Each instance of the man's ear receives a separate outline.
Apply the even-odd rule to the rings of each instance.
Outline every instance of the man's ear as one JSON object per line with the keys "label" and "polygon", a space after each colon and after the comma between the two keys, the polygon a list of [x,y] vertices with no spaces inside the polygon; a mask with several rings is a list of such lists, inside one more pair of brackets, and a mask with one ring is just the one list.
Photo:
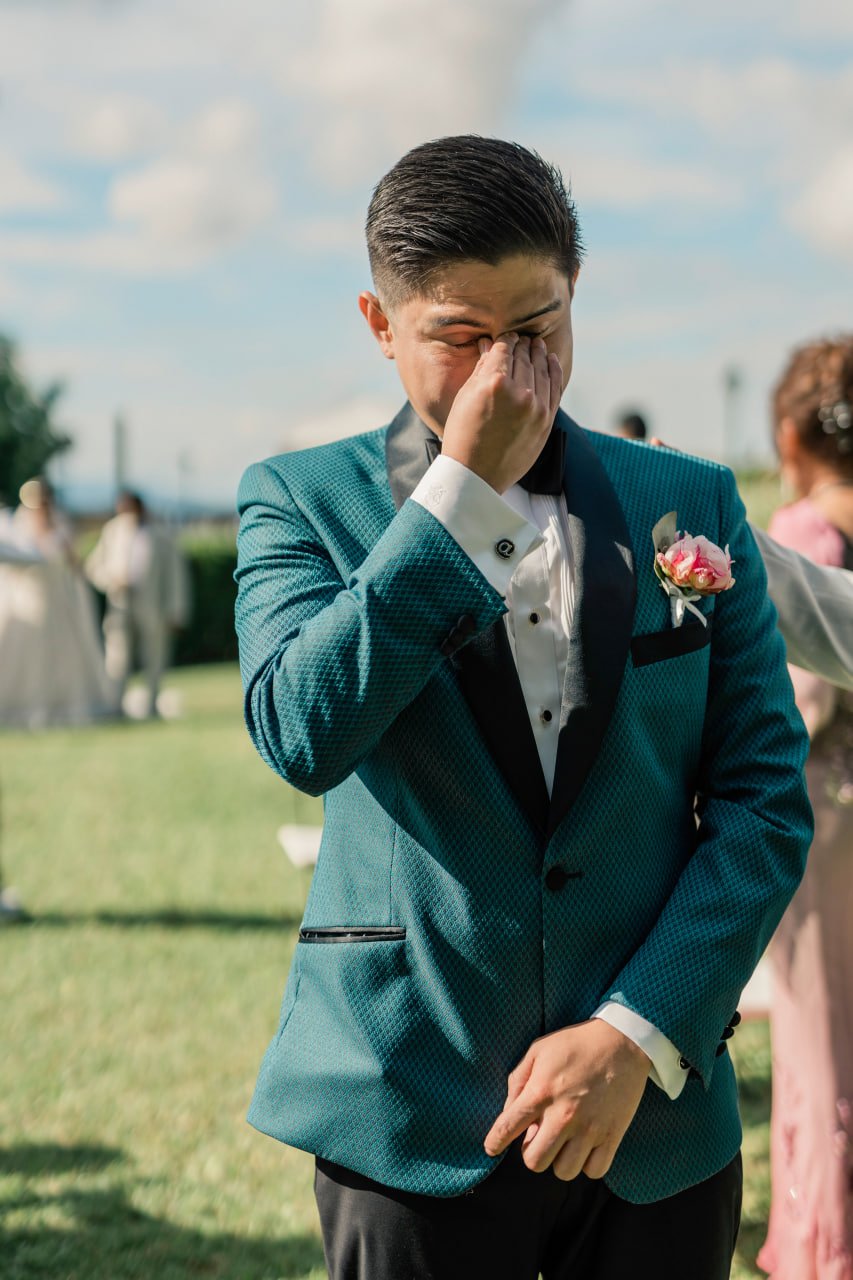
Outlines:
{"label": "man's ear", "polygon": [[577,282],[580,272],[580,265],[578,265],[575,270],[569,282],[569,289],[570,299],[574,299],[574,294]]}
{"label": "man's ear", "polygon": [[358,298],[359,307],[373,335],[379,344],[383,354],[388,359],[394,360],[394,338],[390,321],[384,310],[380,301],[376,295],[368,291],[363,291]]}

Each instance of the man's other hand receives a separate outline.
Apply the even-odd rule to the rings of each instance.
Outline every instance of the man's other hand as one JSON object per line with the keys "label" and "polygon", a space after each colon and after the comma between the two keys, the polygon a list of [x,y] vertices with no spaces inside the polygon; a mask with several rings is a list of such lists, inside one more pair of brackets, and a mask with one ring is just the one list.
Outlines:
{"label": "man's other hand", "polygon": [[509,1077],[507,1100],[484,1142],[487,1154],[497,1156],[523,1133],[523,1162],[536,1173],[551,1167],[558,1178],[569,1181],[582,1172],[593,1179],[605,1176],[639,1105],[652,1064],[645,1053],[617,1029],[597,1018],[538,1038]]}
{"label": "man's other hand", "polygon": [[457,460],[480,476],[498,492],[503,493],[527,472],[539,456],[552,426],[562,394],[562,375],[559,358],[548,351],[542,339],[529,339],[510,332],[493,342],[486,338],[479,340],[480,358],[473,372],[457,393],[446,422],[442,439],[442,453]]}

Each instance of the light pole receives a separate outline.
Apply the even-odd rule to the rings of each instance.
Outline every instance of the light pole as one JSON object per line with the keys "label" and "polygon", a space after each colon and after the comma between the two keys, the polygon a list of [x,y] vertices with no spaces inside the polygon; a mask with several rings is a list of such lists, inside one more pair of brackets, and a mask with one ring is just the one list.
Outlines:
{"label": "light pole", "polygon": [[113,475],[115,492],[116,496],[127,487],[127,441],[128,435],[126,422],[121,412],[116,412],[113,423]]}
{"label": "light pole", "polygon": [[734,466],[740,451],[741,442],[739,433],[740,401],[744,383],[742,370],[733,364],[725,367],[723,371],[723,428],[724,460],[728,466]]}

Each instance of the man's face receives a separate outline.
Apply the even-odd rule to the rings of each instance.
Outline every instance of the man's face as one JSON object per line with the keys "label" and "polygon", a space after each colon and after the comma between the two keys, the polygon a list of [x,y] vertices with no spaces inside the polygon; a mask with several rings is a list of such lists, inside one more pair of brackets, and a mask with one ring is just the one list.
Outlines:
{"label": "man's face", "polygon": [[446,266],[431,282],[429,294],[412,297],[385,312],[373,294],[362,293],[359,304],[386,357],[396,361],[403,388],[419,417],[440,436],[457,392],[470,376],[479,358],[478,340],[484,336],[495,340],[501,333],[514,332],[530,338],[541,337],[549,351],[555,353],[561,362],[564,390],[571,374],[573,346],[570,311],[572,290],[568,279],[553,263],[523,254],[505,258],[495,266],[475,261]]}

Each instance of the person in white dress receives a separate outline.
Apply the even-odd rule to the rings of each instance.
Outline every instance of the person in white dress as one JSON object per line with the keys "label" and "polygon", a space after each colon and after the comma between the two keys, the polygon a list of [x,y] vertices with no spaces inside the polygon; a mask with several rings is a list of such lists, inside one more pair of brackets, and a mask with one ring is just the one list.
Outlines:
{"label": "person in white dress", "polygon": [[44,479],[33,479],[21,487],[19,508],[4,520],[3,539],[9,550],[0,564],[0,726],[36,729],[50,726],[84,724],[118,713],[116,689],[107,676],[98,630],[94,597],[83,576],[73,549],[70,524],[57,508],[50,485]]}

